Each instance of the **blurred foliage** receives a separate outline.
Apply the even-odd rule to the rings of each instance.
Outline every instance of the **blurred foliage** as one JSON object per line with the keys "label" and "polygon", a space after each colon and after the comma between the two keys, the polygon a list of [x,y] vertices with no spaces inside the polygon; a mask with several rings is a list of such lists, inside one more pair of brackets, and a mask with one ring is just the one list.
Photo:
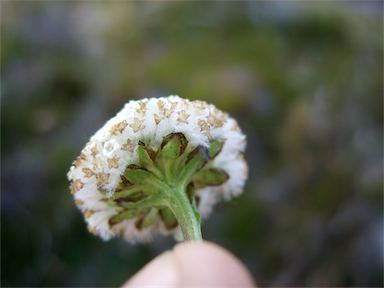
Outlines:
{"label": "blurred foliage", "polygon": [[383,7],[381,2],[74,2],[35,2],[1,2],[1,62],[2,92],[1,151],[2,183],[1,206],[2,286],[119,286],[152,258],[174,245],[174,240],[158,236],[152,244],[131,246],[120,239],[104,242],[88,233],[81,215],[73,203],[66,176],[69,167],[91,135],[129,100],[176,94],[192,100],[198,99],[213,103],[237,118],[248,138],[247,158],[250,168],[250,177],[243,195],[231,202],[217,205],[214,214],[202,224],[204,238],[228,248],[246,264],[261,286],[383,286]]}

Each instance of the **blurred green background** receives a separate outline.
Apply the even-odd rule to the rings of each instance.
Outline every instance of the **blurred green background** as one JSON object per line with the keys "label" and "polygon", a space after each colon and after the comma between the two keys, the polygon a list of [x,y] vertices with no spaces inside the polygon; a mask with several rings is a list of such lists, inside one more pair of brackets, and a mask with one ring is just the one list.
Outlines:
{"label": "blurred green background", "polygon": [[1,2],[1,121],[1,286],[119,286],[152,258],[175,245],[173,239],[158,236],[152,244],[131,246],[119,238],[105,243],[88,232],[81,214],[74,205],[66,174],[71,164],[91,136],[129,100],[177,94],[184,98],[204,100],[215,105],[237,119],[248,138],[246,157],[250,167],[250,176],[243,195],[234,201],[218,204],[213,215],[203,223],[203,237],[227,248],[243,261],[261,286],[383,286],[383,2],[75,2],[36,2]]}

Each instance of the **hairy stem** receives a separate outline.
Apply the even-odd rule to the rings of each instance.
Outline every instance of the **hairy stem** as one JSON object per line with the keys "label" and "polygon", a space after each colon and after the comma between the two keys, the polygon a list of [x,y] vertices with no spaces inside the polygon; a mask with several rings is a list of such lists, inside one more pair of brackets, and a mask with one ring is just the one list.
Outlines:
{"label": "hairy stem", "polygon": [[177,219],[183,233],[184,241],[202,241],[201,227],[199,218],[194,211],[186,193],[185,189],[177,187],[173,187],[171,192],[172,196],[168,204]]}

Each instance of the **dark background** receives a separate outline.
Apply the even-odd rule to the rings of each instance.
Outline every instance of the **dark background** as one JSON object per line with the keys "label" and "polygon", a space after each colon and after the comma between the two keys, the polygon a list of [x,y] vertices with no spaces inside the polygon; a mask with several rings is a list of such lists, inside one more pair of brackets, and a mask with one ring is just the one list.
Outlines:
{"label": "dark background", "polygon": [[1,286],[118,286],[158,254],[174,245],[173,239],[158,236],[152,244],[132,246],[120,239],[104,242],[88,232],[81,214],[74,205],[66,174],[71,164],[91,136],[129,100],[177,94],[184,98],[204,100],[235,116],[248,138],[246,157],[250,167],[250,176],[241,198],[216,206],[214,214],[203,223],[203,237],[229,249],[245,263],[261,286],[383,286],[383,2],[134,2],[36,2],[1,2],[1,177]]}

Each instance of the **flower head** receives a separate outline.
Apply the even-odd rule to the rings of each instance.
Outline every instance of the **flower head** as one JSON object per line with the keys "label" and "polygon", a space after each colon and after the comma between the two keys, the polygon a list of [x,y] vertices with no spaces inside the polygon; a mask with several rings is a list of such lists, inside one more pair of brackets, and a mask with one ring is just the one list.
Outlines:
{"label": "flower head", "polygon": [[235,120],[214,106],[201,101],[190,101],[174,96],[170,97],[129,102],[116,116],[111,119],[91,138],[69,171],[68,178],[71,182],[70,188],[76,203],[83,213],[91,232],[106,240],[118,234],[133,242],[151,240],[154,231],[166,234],[180,235],[180,229],[175,212],[164,193],[166,189],[163,183],[167,182],[169,186],[184,190],[203,218],[211,213],[213,205],[223,199],[228,200],[233,196],[240,196],[247,176],[247,166],[243,156],[246,143],[245,138]]}

